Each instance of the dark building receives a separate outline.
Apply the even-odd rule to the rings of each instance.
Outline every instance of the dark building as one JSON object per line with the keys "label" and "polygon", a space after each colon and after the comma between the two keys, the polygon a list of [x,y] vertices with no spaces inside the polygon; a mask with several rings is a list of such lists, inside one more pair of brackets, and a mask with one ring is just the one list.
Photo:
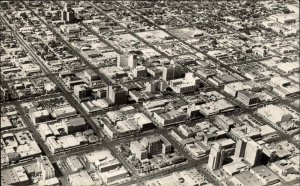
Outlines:
{"label": "dark building", "polygon": [[113,104],[119,105],[126,104],[127,95],[127,91],[122,88],[120,87],[122,86],[116,85],[110,85],[107,90],[107,95],[109,99],[113,102]]}
{"label": "dark building", "polygon": [[65,132],[68,134],[72,134],[77,132],[81,132],[87,129],[87,125],[85,119],[81,117],[77,117],[75,118],[65,119],[61,121],[65,124],[65,127],[66,125]]}
{"label": "dark building", "polygon": [[179,66],[169,66],[167,67],[163,67],[162,71],[163,71],[162,75],[162,79],[166,81],[172,80],[175,79],[181,78],[182,74],[182,72]]}
{"label": "dark building", "polygon": [[61,11],[61,19],[66,22],[68,23],[72,23],[74,22],[76,18],[75,17],[75,13],[74,11],[66,1],[64,5],[64,10]]}

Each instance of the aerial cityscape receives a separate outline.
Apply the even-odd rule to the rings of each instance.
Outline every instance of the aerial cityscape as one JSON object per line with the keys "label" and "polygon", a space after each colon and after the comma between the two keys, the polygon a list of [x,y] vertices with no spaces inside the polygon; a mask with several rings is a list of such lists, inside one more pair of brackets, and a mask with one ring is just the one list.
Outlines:
{"label": "aerial cityscape", "polygon": [[76,1],[42,1],[0,0],[0,50],[1,82],[0,86],[1,112],[1,185],[80,186],[207,186],[297,186],[300,182],[300,97],[299,74],[300,70],[299,55],[299,0],[194,1],[154,0],[143,1],[137,0],[118,1],[112,0]]}

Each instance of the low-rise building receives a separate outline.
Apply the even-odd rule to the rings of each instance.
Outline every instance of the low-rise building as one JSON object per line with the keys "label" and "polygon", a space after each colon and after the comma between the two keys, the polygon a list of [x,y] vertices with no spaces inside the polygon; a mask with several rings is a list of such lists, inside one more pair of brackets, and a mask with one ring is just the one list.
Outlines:
{"label": "low-rise building", "polygon": [[195,157],[198,158],[202,157],[208,154],[209,150],[210,149],[203,144],[201,144],[201,141],[196,141],[198,142],[190,143],[189,143],[185,145],[185,149]]}
{"label": "low-rise building", "polygon": [[147,186],[154,186],[169,185],[188,186],[192,185],[194,186],[203,185],[208,186],[212,186],[213,184],[208,181],[207,178],[200,173],[195,169],[191,169],[178,172],[173,172],[175,173],[171,174],[161,177],[151,180],[148,181],[144,184]]}
{"label": "low-rise building", "polygon": [[45,142],[51,152],[54,154],[58,152],[65,151],[78,148],[80,146],[84,145],[88,145],[89,140],[84,136],[78,136],[68,135],[67,135],[59,137],[51,136],[47,138],[46,142]]}
{"label": "low-rise building", "polygon": [[236,97],[239,91],[246,90],[251,90],[251,86],[242,82],[233,82],[235,83],[231,83],[224,85],[224,91],[234,97]]}
{"label": "low-rise building", "polygon": [[29,115],[33,123],[35,124],[48,121],[51,119],[50,114],[48,111],[49,110],[42,110],[38,111],[30,112]]}
{"label": "low-rise building", "polygon": [[223,113],[234,110],[235,108],[235,106],[231,104],[231,103],[224,99],[221,99],[214,102],[213,101],[211,102],[200,105],[200,111],[203,115],[208,116],[217,115],[215,114]]}
{"label": "low-rise building", "polygon": [[232,176],[239,173],[240,172],[246,171],[249,170],[250,167],[244,162],[240,160],[239,161],[230,163],[223,166],[223,170],[228,174],[231,176]]}
{"label": "low-rise building", "polygon": [[59,186],[60,184],[60,182],[58,178],[57,177],[53,177],[55,178],[51,178],[46,180],[41,180],[39,181],[39,185],[48,186]]}
{"label": "low-rise building", "polygon": [[70,184],[71,185],[87,185],[92,186],[96,185],[96,184],[90,176],[86,170],[84,170],[77,173],[73,174],[72,174],[68,176],[68,181]]}
{"label": "low-rise building", "polygon": [[76,155],[72,155],[74,156],[69,156],[66,160],[67,163],[70,167],[73,172],[76,172],[84,169],[84,167],[81,162]]}
{"label": "low-rise building", "polygon": [[73,118],[66,118],[61,120],[61,123],[64,128],[66,133],[68,134],[72,134],[78,132],[84,131],[87,127],[87,124],[84,118],[80,117],[77,117]]}
{"label": "low-rise building", "polygon": [[283,122],[287,122],[292,117],[288,111],[284,109],[274,105],[268,105],[264,107],[258,109],[257,113],[264,117],[265,117],[270,121],[275,124],[278,123]]}
{"label": "low-rise building", "polygon": [[23,166],[16,166],[18,167],[14,167],[13,170],[17,178],[18,179],[14,181],[16,182],[11,184],[25,184],[23,185],[29,184],[30,181],[27,175]]}
{"label": "low-rise building", "polygon": [[185,113],[182,112],[177,110],[173,110],[169,111],[160,111],[154,112],[153,118],[162,126],[166,126],[178,123],[184,121],[186,116]]}
{"label": "low-rise building", "polygon": [[287,62],[285,63],[279,63],[277,66],[277,68],[284,72],[284,73],[288,74],[298,72],[300,71],[300,64],[297,62]]}
{"label": "low-rise building", "polygon": [[42,138],[42,139],[46,141],[47,137],[52,136],[53,136],[53,132],[52,131],[48,125],[49,124],[43,123],[38,125],[38,129],[37,129]]}
{"label": "low-rise building", "polygon": [[252,106],[258,104],[260,101],[259,96],[248,91],[239,91],[237,94],[237,100],[244,104],[244,105],[248,106]]}
{"label": "low-rise building", "polygon": [[299,85],[292,82],[289,79],[280,77],[273,77],[270,82],[270,84],[273,88],[273,92],[284,98],[296,95],[300,93],[300,89]]}
{"label": "low-rise building", "polygon": [[48,157],[46,156],[41,156],[37,158],[37,166],[39,166],[41,170],[41,175],[43,181],[44,179],[44,181],[55,177],[55,169],[51,163]]}
{"label": "low-rise building", "polygon": [[64,106],[66,107],[56,108],[51,112],[52,117],[58,119],[66,118],[69,117],[77,115],[77,113],[76,109],[71,106]]}
{"label": "low-rise building", "polygon": [[249,171],[244,171],[237,174],[236,174],[232,177],[231,181],[236,185],[247,186],[260,185],[264,185],[264,184],[260,179],[255,176]]}
{"label": "low-rise building", "polygon": [[120,168],[111,170],[111,171],[104,172],[100,174],[100,177],[103,179],[104,183],[109,184],[113,183],[114,182],[122,180],[130,176],[129,175],[129,174],[127,170],[123,167]]}
{"label": "low-rise building", "polygon": [[[287,176],[290,174],[298,175],[299,174],[299,170],[295,169],[295,165],[297,165],[292,162],[293,161],[282,159],[284,160],[281,160],[274,162],[271,164],[272,170],[278,171],[276,172],[280,174],[278,175]],[[295,158],[297,158],[296,156]]]}
{"label": "low-rise building", "polygon": [[1,132],[3,130],[7,130],[13,128],[13,126],[9,118],[5,116],[4,116],[2,117],[1,118]]}
{"label": "low-rise building", "polygon": [[232,129],[230,128],[233,128],[235,124],[234,120],[233,120],[229,117],[224,116],[226,115],[220,114],[222,115],[217,115],[215,118],[215,125],[216,123],[219,127],[227,132],[228,132]]}
{"label": "low-rise building", "polygon": [[280,181],[279,177],[268,168],[266,166],[262,165],[261,166],[257,166],[250,169],[250,172],[258,178],[259,178],[259,180],[263,182],[264,185],[272,185],[280,182]]}
{"label": "low-rise building", "polygon": [[262,140],[267,142],[268,141],[274,140],[275,139],[279,137],[278,132],[270,126],[268,125],[261,125],[263,126],[259,126],[261,137],[262,135]]}
{"label": "low-rise building", "polygon": [[89,113],[95,112],[101,110],[101,109],[105,109],[113,105],[113,102],[108,98],[102,98],[104,99],[99,99],[90,101],[82,102],[81,105],[84,109],[86,111]]}

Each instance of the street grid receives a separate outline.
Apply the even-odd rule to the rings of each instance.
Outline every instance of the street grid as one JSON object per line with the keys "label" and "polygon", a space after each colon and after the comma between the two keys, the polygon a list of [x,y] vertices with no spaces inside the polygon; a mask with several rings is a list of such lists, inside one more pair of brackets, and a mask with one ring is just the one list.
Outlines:
{"label": "street grid", "polygon": [[[58,86],[59,92],[54,95],[42,95],[39,97],[10,101],[2,104],[7,105],[11,104],[16,106],[18,111],[25,122],[28,130],[32,133],[33,137],[40,146],[44,155],[47,155],[52,163],[54,163],[61,159],[73,155],[79,155],[99,149],[108,149],[122,164],[132,175],[132,179],[129,181],[120,185],[142,184],[142,182],[148,180],[174,172],[184,170],[195,167],[201,173],[212,183],[216,185],[220,185],[212,176],[209,172],[201,166],[209,161],[207,156],[200,159],[196,160],[168,134],[168,127],[164,128],[158,127],[154,129],[130,136],[125,136],[117,139],[109,140],[97,124],[91,117],[103,114],[107,111],[101,111],[91,114],[86,112],[74,96],[62,83],[58,77],[58,73],[54,73],[45,65],[45,61],[37,55],[33,48],[29,46],[29,42],[25,41],[15,28],[10,25],[2,13],[0,21],[7,27],[17,40],[25,49],[36,63],[42,68],[43,75],[39,77],[47,77]],[[21,106],[22,103],[44,98],[58,96],[63,96],[71,106],[75,108],[80,116],[84,118],[101,141],[93,145],[60,153],[53,155],[45,144],[40,135],[31,121],[28,115]],[[162,170],[158,172],[151,173],[143,176],[138,175],[135,169],[131,167],[123,156],[119,154],[115,147],[121,142],[126,142],[141,138],[146,135],[152,135],[155,134],[161,134],[171,142],[172,146],[187,158],[187,163],[180,165],[175,168]],[[211,56],[185,41],[141,14],[132,7],[117,2],[118,5],[123,7],[140,18],[152,24],[160,30],[166,33],[179,42],[184,44],[203,55],[208,59],[214,62],[220,67],[237,74],[246,80],[250,80],[239,72],[235,71],[232,67],[238,65],[259,62],[266,59],[253,59],[249,62],[245,62],[232,65],[225,65],[217,59]],[[23,1],[19,1],[30,11],[54,34],[56,38],[68,47],[79,59],[83,61],[87,68],[91,69],[108,85],[114,84],[106,75],[100,72],[98,68],[93,65],[90,60],[86,58],[83,54],[68,41],[49,23],[44,19]],[[148,47],[153,49],[167,59],[172,60],[175,56],[170,56],[159,50],[150,43],[123,25],[113,17],[104,11],[105,7],[96,4],[92,2],[85,2],[90,5],[102,15],[125,30],[129,34],[136,38]],[[84,23],[80,23],[85,29],[119,54],[124,53],[111,44],[102,36],[93,30],[91,27]],[[250,108],[240,103],[235,101],[239,109],[228,114],[233,115],[243,113],[251,114],[255,112],[255,108]],[[212,90],[215,90],[227,96],[221,87],[215,86],[205,79],[201,78],[201,81]],[[287,140],[299,147],[299,145],[290,140],[291,136],[282,132],[277,130],[280,137],[275,141]],[[275,103],[280,102],[296,110],[297,109],[290,101],[279,97],[278,99],[268,103]],[[215,23],[235,33],[237,31],[225,24]],[[29,163],[27,162],[16,165],[12,165],[1,170],[4,170],[20,165],[25,165]],[[254,114],[254,118],[263,123],[266,123],[266,121]],[[289,76],[279,71],[276,71],[281,77],[287,77]],[[58,2],[54,2],[62,9],[64,8]],[[182,68],[189,71],[186,66],[181,65]],[[195,121],[202,121],[207,118],[202,118]],[[3,81],[5,84],[14,80]],[[190,9],[195,14],[199,14],[193,10]],[[238,51],[242,51],[236,47],[234,48]],[[276,51],[272,51],[277,54],[282,55]],[[274,71],[265,65],[266,68]],[[6,133],[1,131],[1,134]],[[248,39],[251,40],[250,36]],[[30,77],[34,79],[35,77]]]}

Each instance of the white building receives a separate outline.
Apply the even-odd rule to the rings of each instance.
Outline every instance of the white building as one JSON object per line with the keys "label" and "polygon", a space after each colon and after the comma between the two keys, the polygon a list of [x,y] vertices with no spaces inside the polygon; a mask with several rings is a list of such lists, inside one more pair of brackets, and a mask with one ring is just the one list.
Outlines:
{"label": "white building", "polygon": [[225,154],[223,153],[225,152],[221,144],[217,143],[214,143],[211,148],[210,155],[209,153],[209,158],[207,166],[209,169],[214,170],[221,168],[222,166]]}
{"label": "white building", "polygon": [[200,84],[200,79],[199,77],[195,77],[193,73],[186,73],[185,78],[178,79],[172,80],[170,80],[169,85],[171,89],[175,92],[179,94],[184,94],[186,93],[195,91],[199,86]]}
{"label": "white building", "polygon": [[133,66],[130,68],[134,68],[132,67],[137,64],[134,62],[133,55],[131,54],[125,54],[119,55],[118,53],[117,58],[117,67],[122,68],[130,66],[128,65]]}
{"label": "white building", "polygon": [[103,179],[104,183],[109,184],[113,184],[111,183],[116,182],[124,179],[128,177],[129,177],[128,171],[123,167],[120,168],[111,170],[112,171],[108,171],[106,172],[100,173],[100,177]]}
{"label": "white building", "polygon": [[39,110],[41,111],[37,111],[29,113],[29,115],[33,123],[36,124],[41,122],[45,122],[49,120],[50,119],[50,115],[48,111],[49,110]]}
{"label": "white building", "polygon": [[53,118],[59,119],[68,117],[77,115],[77,113],[76,109],[71,106],[64,106],[66,107],[57,108],[53,110],[51,114]]}
{"label": "white building", "polygon": [[221,99],[214,102],[210,102],[200,105],[200,112],[206,116],[211,116],[216,114],[225,112],[234,110],[235,108],[235,106],[228,102],[228,101],[224,99]]}
{"label": "white building", "polygon": [[252,87],[243,83],[244,82],[233,82],[235,83],[230,83],[225,85],[224,87],[224,91],[233,96],[234,97],[238,96],[237,95],[238,90],[239,91],[246,90],[250,90]]}
{"label": "white building", "polygon": [[171,125],[176,123],[184,121],[186,114],[177,110],[170,110],[172,111],[164,112],[166,111],[158,112],[154,112],[153,118],[157,121],[157,123],[163,126]]}
{"label": "white building", "polygon": [[260,162],[262,153],[262,149],[257,142],[256,142],[252,140],[248,141],[246,146],[244,158],[251,166],[257,166]]}
{"label": "white building", "polygon": [[273,124],[281,123],[289,121],[292,117],[290,113],[285,109],[275,105],[267,105],[267,106],[260,108],[257,111],[258,114],[268,120]]}
{"label": "white building", "polygon": [[53,166],[47,156],[41,156],[37,158],[37,164],[40,168],[42,172],[41,177],[42,175],[42,180],[45,180],[50,179],[55,177],[55,170]]}

